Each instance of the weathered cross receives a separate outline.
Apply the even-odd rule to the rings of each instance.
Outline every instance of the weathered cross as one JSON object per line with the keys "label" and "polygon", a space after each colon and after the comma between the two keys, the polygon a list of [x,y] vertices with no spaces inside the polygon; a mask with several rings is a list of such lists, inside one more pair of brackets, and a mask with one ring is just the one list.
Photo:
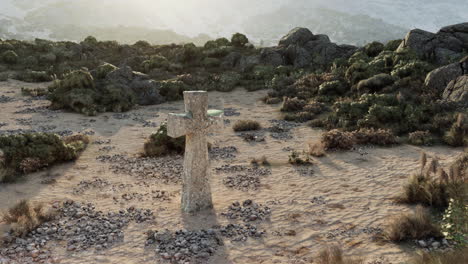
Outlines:
{"label": "weathered cross", "polygon": [[184,161],[183,183],[182,192],[182,211],[192,213],[205,209],[213,208],[209,178],[210,171],[207,140],[207,134],[221,129],[224,125],[223,114],[223,110],[208,110],[208,93],[204,91],[184,91],[185,114],[169,114],[167,125],[167,130],[170,137],[176,138],[185,135],[186,137],[186,143]]}

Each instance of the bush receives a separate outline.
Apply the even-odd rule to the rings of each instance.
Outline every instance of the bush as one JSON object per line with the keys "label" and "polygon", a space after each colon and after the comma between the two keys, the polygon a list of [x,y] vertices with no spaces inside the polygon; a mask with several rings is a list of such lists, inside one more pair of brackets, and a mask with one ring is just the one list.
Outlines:
{"label": "bush", "polygon": [[432,222],[430,215],[426,209],[421,206],[417,206],[414,213],[404,214],[398,216],[391,220],[388,226],[384,229],[384,238],[394,242],[398,242],[410,240],[417,240],[431,238],[441,238],[442,234],[440,231],[439,227]]}
{"label": "bush", "polygon": [[11,231],[14,236],[19,237],[24,237],[30,232],[35,229],[43,223],[52,220],[55,216],[57,212],[53,210],[49,209],[44,209],[42,204],[31,205],[28,201],[22,200],[14,206],[9,209],[3,216],[3,220],[6,224],[11,225]]}
{"label": "bush", "polygon": [[281,108],[281,111],[286,112],[291,112],[298,111],[302,110],[305,106],[306,105],[306,101],[296,98],[298,97],[292,98],[286,97],[283,102],[283,104]]}
{"label": "bush", "polygon": [[244,35],[240,33],[236,33],[232,36],[231,41],[232,45],[236,47],[243,47],[249,42],[248,38]]}
{"label": "bush", "polygon": [[378,42],[373,42],[368,44],[367,44],[364,48],[366,54],[370,57],[374,57],[378,55],[384,50],[384,46],[382,43]]}
{"label": "bush", "polygon": [[462,246],[466,246],[468,243],[468,205],[467,207],[468,200],[466,197],[468,190],[465,183],[464,194],[465,195],[464,199],[459,200],[451,199],[448,207],[445,211],[443,215],[442,222],[441,226],[443,235],[448,239],[455,241]]}
{"label": "bush", "polygon": [[149,60],[145,60],[142,64],[142,67],[145,72],[148,72],[156,68],[167,69],[165,70],[169,69],[170,63],[166,57],[159,55],[152,55]]}
{"label": "bush", "polygon": [[360,258],[347,257],[343,255],[343,253],[342,249],[337,246],[332,246],[321,251],[315,259],[314,263],[321,264],[364,264],[364,260]]}
{"label": "bush", "polygon": [[391,85],[395,82],[395,80],[391,75],[382,73],[365,80],[362,80],[358,83],[357,88],[359,92],[361,94],[369,92],[378,92],[382,90],[384,88]]}
{"label": "bush", "polygon": [[3,52],[1,56],[0,57],[3,62],[7,64],[16,64],[18,61],[18,56],[14,51],[10,50]]}
{"label": "bush", "polygon": [[412,258],[409,263],[412,264],[449,264],[462,263],[466,263],[468,259],[468,247],[463,247],[461,248],[444,252],[423,252]]}
{"label": "bush", "polygon": [[453,124],[451,128],[446,134],[444,138],[444,141],[451,146],[457,147],[462,146],[467,146],[468,144],[468,123],[464,115],[460,113],[455,123]]}
{"label": "bush", "polygon": [[235,72],[225,72],[219,75],[212,75],[211,77],[211,81],[209,85],[208,90],[214,90],[224,92],[229,92],[233,90],[240,84],[241,76],[241,75]]}
{"label": "bush", "polygon": [[233,129],[235,132],[248,131],[252,131],[261,129],[261,126],[259,122],[251,120],[239,120],[233,125]]}
{"label": "bush", "polygon": [[119,112],[128,111],[135,105],[136,101],[135,94],[127,87],[113,84],[96,86],[93,76],[86,70],[78,70],[65,75],[63,80],[57,81],[49,87],[49,94],[48,99],[52,102],[51,107],[55,109],[67,109],[90,116],[98,115],[96,113],[110,111]]}
{"label": "bush", "polygon": [[156,157],[163,156],[171,154],[183,154],[185,150],[185,136],[177,138],[172,138],[167,135],[167,124],[163,123],[159,128],[156,133],[152,134],[144,145],[144,156],[151,157]]}
{"label": "bush", "polygon": [[321,157],[325,156],[325,147],[323,143],[321,142],[316,142],[314,143],[309,143],[309,154],[314,157]]}
{"label": "bush", "polygon": [[400,45],[403,41],[402,39],[398,39],[396,40],[392,40],[388,42],[387,43],[384,48],[385,51],[396,51]]}
{"label": "bush", "polygon": [[21,89],[23,95],[35,97],[48,95],[46,94],[48,93],[47,89],[43,88],[24,87],[23,87]]}
{"label": "bush", "polygon": [[394,70],[391,73],[392,76],[402,78],[408,77],[410,77],[408,76],[425,78],[426,74],[432,69],[428,63],[421,61],[411,61],[409,62],[405,62],[407,63],[402,62],[395,66]]}
{"label": "bush", "polygon": [[288,162],[293,165],[308,165],[312,164],[312,162],[310,158],[308,153],[304,152],[301,153],[296,151],[292,151],[290,155],[289,154],[289,158]]}
{"label": "bush", "polygon": [[355,131],[351,132],[353,137],[356,144],[363,144],[384,145],[389,145],[396,144],[397,142],[396,138],[390,130],[381,129],[367,128],[362,128],[362,129]]}
{"label": "bush", "polygon": [[319,87],[318,92],[321,95],[340,95],[346,92],[346,87],[341,81],[337,80],[333,81],[331,81],[322,83]]}
{"label": "bush", "polygon": [[76,136],[69,138],[60,139],[56,134],[44,133],[29,133],[18,135],[6,135],[0,136],[0,148],[3,152],[2,164],[0,174],[0,181],[6,182],[13,181],[20,175],[36,171],[43,168],[59,163],[68,161],[75,160],[78,156],[86,147],[89,142],[86,136]]}
{"label": "bush", "polygon": [[94,72],[95,74],[94,76],[98,79],[103,79],[111,72],[117,69],[117,67],[109,63],[103,63],[96,68]]}
{"label": "bush", "polygon": [[349,132],[343,132],[336,129],[329,131],[322,134],[321,139],[321,143],[322,143],[325,150],[330,150],[334,149],[347,150],[351,149],[356,143],[353,134]]}
{"label": "bush", "polygon": [[435,140],[434,139],[429,131],[414,131],[416,132],[409,133],[409,135],[408,142],[413,145],[414,145],[423,146],[421,145],[429,146],[433,144]]}
{"label": "bush", "polygon": [[50,74],[44,71],[35,71],[27,70],[25,71],[20,73],[15,76],[15,79],[17,79],[21,81],[34,83],[41,82],[49,82],[54,80],[54,77]]}

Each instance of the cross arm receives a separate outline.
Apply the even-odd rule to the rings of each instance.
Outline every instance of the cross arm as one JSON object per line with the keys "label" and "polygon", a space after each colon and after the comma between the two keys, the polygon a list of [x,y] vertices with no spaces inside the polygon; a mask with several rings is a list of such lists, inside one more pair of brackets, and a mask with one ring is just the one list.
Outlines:
{"label": "cross arm", "polygon": [[190,114],[186,113],[187,114],[178,114],[170,113],[168,117],[167,126],[167,135],[173,138],[177,138],[186,135],[187,131],[187,125],[191,118]]}

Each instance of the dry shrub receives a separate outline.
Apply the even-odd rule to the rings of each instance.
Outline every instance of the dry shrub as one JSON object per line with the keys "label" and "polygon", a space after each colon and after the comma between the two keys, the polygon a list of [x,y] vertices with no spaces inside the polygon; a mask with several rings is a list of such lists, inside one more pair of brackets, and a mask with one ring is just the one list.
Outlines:
{"label": "dry shrub", "polygon": [[44,162],[37,158],[26,158],[22,160],[19,165],[19,168],[21,172],[27,174],[33,172],[38,171],[38,170],[48,166],[48,164],[44,163]]}
{"label": "dry shrub", "polygon": [[357,131],[353,131],[352,134],[355,140],[356,144],[363,144],[384,145],[388,145],[395,144],[397,143],[396,138],[393,133],[389,130],[381,129],[367,128],[363,128]]}
{"label": "dry shrub", "polygon": [[442,237],[442,234],[438,226],[433,223],[427,209],[421,206],[417,206],[415,212],[407,214],[403,214],[398,216],[391,220],[390,224],[385,228],[383,236],[387,239],[395,242],[418,239],[424,239],[433,237],[438,238]]}
{"label": "dry shrub", "polygon": [[467,183],[466,171],[468,156],[466,153],[461,155],[455,163],[451,165],[449,173],[439,166],[437,160],[433,158],[428,162],[427,154],[423,152],[420,159],[420,170],[409,177],[409,182],[404,186],[402,194],[396,199],[398,202],[412,204],[421,204],[438,208],[444,208],[448,206],[450,198],[458,199],[463,197],[464,187]]}
{"label": "dry shrub", "polygon": [[339,130],[335,129],[324,133],[321,138],[321,143],[322,143],[325,150],[336,149],[348,150],[352,148],[356,142],[352,132],[343,132]]}
{"label": "dry shrub", "polygon": [[270,164],[266,157],[267,156],[263,156],[259,159],[255,158],[252,158],[251,163],[252,165],[257,166],[261,165],[265,166],[269,166]]}
{"label": "dry shrub", "polygon": [[314,157],[321,157],[325,156],[325,147],[323,143],[321,142],[312,142],[314,143],[309,143],[309,154],[313,156]]}
{"label": "dry shrub", "polygon": [[42,204],[33,205],[26,200],[22,200],[14,206],[8,210],[8,212],[3,215],[3,221],[7,224],[11,225],[11,231],[13,235],[19,237],[23,237],[43,223],[51,220],[55,217],[56,211],[49,209],[45,209]]}
{"label": "dry shrub", "polygon": [[342,249],[337,246],[333,246],[328,248],[321,251],[316,258],[316,262],[314,263],[323,264],[363,264],[364,260],[361,258],[356,258],[344,256],[343,253]]}
{"label": "dry shrub", "polygon": [[434,143],[434,139],[429,131],[414,131],[416,132],[409,133],[409,137],[408,140],[410,144],[416,145],[421,146],[419,145],[424,145],[428,146],[433,144]]}
{"label": "dry shrub", "polygon": [[435,252],[429,253],[424,251],[411,259],[410,262],[412,264],[449,264],[468,263],[468,247],[464,247],[452,251],[440,252]]}
{"label": "dry shrub", "polygon": [[281,111],[286,112],[294,112],[303,110],[303,109],[306,105],[306,101],[304,100],[302,100],[296,97],[293,98],[285,97],[284,100],[281,110]]}
{"label": "dry shrub", "polygon": [[250,131],[259,130],[261,127],[260,123],[258,121],[248,120],[238,120],[233,126],[233,130],[236,132],[246,131]]}

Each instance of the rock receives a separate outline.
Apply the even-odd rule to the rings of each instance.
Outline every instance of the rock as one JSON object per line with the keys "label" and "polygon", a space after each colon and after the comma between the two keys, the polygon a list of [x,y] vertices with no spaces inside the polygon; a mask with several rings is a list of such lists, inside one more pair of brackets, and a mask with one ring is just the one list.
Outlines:
{"label": "rock", "polygon": [[299,45],[303,45],[314,38],[314,37],[313,33],[309,30],[310,29],[297,27],[292,30],[278,42],[280,46]]}
{"label": "rock", "polygon": [[436,249],[440,247],[441,243],[436,241],[432,243],[431,246]]}
{"label": "rock", "polygon": [[462,71],[462,75],[468,74],[468,56],[464,57],[460,62],[460,64]]}
{"label": "rock", "polygon": [[[238,67],[240,70],[240,71],[244,72],[248,71],[252,69],[257,65],[260,64],[260,56],[258,55],[252,55],[250,56],[243,56],[240,58]],[[467,69],[468,71],[468,68]]]}
{"label": "rock", "polygon": [[261,50],[260,55],[260,63],[262,64],[276,66],[274,67],[279,66],[284,64],[284,60],[282,55],[277,48],[265,48]]}
{"label": "rock", "polygon": [[454,63],[436,69],[430,72],[427,76],[425,81],[425,85],[427,88],[442,92],[452,80],[454,80],[461,76],[463,72],[462,70],[461,63]]}
{"label": "rock", "polygon": [[468,104],[468,75],[464,75],[459,77],[455,80],[453,80],[449,83],[444,91],[442,96],[444,100],[458,103],[467,108]]}
{"label": "rock", "polygon": [[427,243],[423,240],[421,240],[417,241],[417,242],[420,247],[427,247]]}
{"label": "rock", "polygon": [[293,67],[302,68],[307,66],[311,63],[312,59],[312,58],[309,52],[304,48],[300,46],[296,45],[290,45],[286,50],[286,60],[287,64],[290,64],[295,66]]}
{"label": "rock", "polygon": [[231,52],[225,57],[224,58],[221,64],[222,67],[225,68],[235,68],[238,64],[242,56],[239,52]]}
{"label": "rock", "polygon": [[412,50],[421,59],[431,59],[440,64],[446,64],[452,60],[458,58],[462,55],[464,50],[468,49],[468,22],[449,26],[442,28],[438,33],[433,33],[418,29],[412,30],[407,34],[404,40],[397,49],[397,52],[402,51],[408,48]]}

